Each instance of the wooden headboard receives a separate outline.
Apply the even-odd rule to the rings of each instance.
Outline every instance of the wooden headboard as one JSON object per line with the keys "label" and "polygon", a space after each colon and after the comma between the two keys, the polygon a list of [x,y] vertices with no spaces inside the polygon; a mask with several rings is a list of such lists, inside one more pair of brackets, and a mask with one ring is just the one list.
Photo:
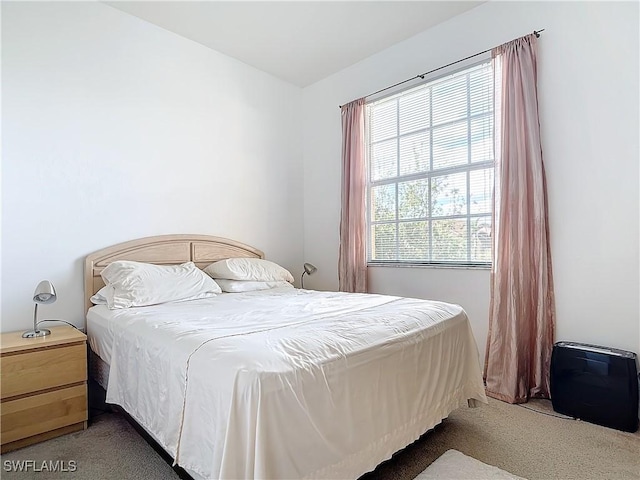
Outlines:
{"label": "wooden headboard", "polygon": [[193,261],[198,267],[203,268],[216,261],[234,257],[243,257],[264,258],[264,252],[242,243],[224,238],[204,235],[177,234],[148,237],[129,241],[105,248],[86,256],[84,275],[85,312],[92,306],[89,298],[105,285],[99,273],[113,261],[122,260],[129,260],[162,265],[178,264]]}

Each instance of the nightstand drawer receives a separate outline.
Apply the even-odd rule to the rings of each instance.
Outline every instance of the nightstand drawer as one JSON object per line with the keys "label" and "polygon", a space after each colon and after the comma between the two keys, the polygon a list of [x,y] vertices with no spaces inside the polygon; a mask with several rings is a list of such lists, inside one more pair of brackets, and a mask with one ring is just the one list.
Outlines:
{"label": "nightstand drawer", "polygon": [[0,357],[0,376],[1,388],[0,393],[2,399],[15,396],[85,381],[87,377],[86,352],[86,344],[84,343],[69,346],[49,348],[21,353],[11,354]]}
{"label": "nightstand drawer", "polygon": [[71,425],[87,421],[87,385],[79,385],[45,393],[3,402],[0,406],[1,444],[5,444]]}

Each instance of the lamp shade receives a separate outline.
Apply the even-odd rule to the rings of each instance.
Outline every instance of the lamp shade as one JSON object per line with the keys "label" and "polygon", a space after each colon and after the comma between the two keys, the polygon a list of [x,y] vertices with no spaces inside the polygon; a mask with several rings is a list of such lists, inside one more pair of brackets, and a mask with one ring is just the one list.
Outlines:
{"label": "lamp shade", "polygon": [[57,298],[56,292],[53,284],[49,281],[44,280],[40,282],[35,289],[33,297],[33,301],[40,304],[50,304],[55,302]]}
{"label": "lamp shade", "polygon": [[303,267],[306,274],[310,275],[316,272],[317,271],[317,267],[309,263],[304,263]]}

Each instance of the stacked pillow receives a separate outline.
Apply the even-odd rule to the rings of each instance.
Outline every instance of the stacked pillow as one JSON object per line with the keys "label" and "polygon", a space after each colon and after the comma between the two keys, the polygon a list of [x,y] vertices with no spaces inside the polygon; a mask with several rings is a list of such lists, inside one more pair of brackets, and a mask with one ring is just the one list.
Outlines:
{"label": "stacked pillow", "polygon": [[90,299],[95,303],[106,302],[109,309],[119,309],[132,307],[153,305],[170,302],[198,299],[212,297],[222,291],[215,281],[199,269],[192,261],[179,265],[159,265],[130,261],[116,261],[108,265],[101,273],[106,286]]}
{"label": "stacked pillow", "polygon": [[214,280],[221,288],[223,292],[232,293],[238,293],[255,291],[286,287],[294,288],[289,282],[283,281],[250,281],[240,280],[222,279],[218,278]]}
{"label": "stacked pillow", "polygon": [[224,291],[233,293],[255,291],[283,287],[292,287],[293,277],[289,271],[270,261],[253,258],[232,258],[212,263],[202,271],[192,261],[179,265],[157,265],[132,261],[115,261],[108,265],[101,273],[105,286],[91,298],[93,304],[106,304],[109,309],[119,309],[212,297]]}
{"label": "stacked pillow", "polygon": [[222,288],[223,291],[232,293],[254,291],[282,287],[291,287],[294,280],[292,275],[289,271],[275,263],[267,260],[252,258],[230,258],[213,263],[205,268],[204,272],[211,276]]}

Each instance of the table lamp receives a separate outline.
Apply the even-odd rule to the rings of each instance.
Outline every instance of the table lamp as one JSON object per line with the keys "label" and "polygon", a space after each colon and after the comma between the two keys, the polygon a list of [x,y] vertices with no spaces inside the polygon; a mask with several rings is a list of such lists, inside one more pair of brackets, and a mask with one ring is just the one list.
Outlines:
{"label": "table lamp", "polygon": [[305,264],[303,266],[304,270],[301,276],[301,287],[304,288],[304,274],[311,275],[317,271],[317,267],[309,263],[304,263]]}
{"label": "table lamp", "polygon": [[33,296],[34,303],[35,301],[33,330],[27,331],[23,333],[22,338],[28,338],[41,337],[49,335],[51,331],[47,329],[38,329],[37,324],[37,313],[39,304],[50,304],[55,302],[57,298],[55,288],[51,282],[46,280],[40,282],[37,286]]}

